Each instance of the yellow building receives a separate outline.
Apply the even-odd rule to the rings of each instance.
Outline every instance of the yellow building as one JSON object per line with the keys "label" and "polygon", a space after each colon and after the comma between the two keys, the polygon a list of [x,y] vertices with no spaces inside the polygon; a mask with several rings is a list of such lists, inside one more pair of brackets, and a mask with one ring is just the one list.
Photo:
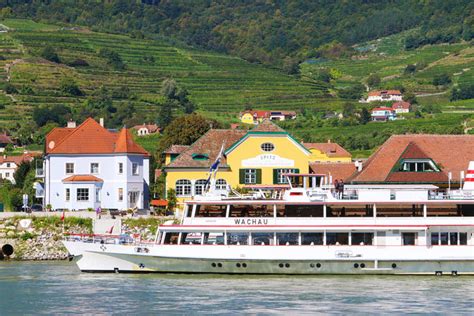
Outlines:
{"label": "yellow building", "polygon": [[352,162],[352,155],[341,146],[339,144],[329,141],[326,143],[302,143],[306,148],[310,150],[311,154],[310,161],[313,162],[333,162],[337,163]]}
{"label": "yellow building", "polygon": [[[324,160],[324,152],[312,152],[286,132],[268,120],[264,121],[250,131],[238,130],[224,130],[214,129],[210,130],[189,147],[172,147],[165,152],[167,164],[164,169],[166,173],[166,189],[175,188],[178,197],[181,201],[203,192],[206,181],[209,176],[209,169],[216,159],[223,145],[225,149],[224,157],[221,161],[217,175],[216,187],[223,190],[229,186],[233,188],[255,185],[278,185],[285,184],[286,180],[283,174],[288,173],[310,173],[310,162]],[[333,156],[326,156],[326,162],[335,161]],[[317,156],[317,160],[312,159]]]}

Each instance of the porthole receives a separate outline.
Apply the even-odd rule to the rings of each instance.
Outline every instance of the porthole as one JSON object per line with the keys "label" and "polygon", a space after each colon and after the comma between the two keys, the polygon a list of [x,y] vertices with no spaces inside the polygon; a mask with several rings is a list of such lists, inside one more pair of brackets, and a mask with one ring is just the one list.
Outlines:
{"label": "porthole", "polygon": [[288,264],[287,262],[285,265],[286,268],[289,268],[290,266],[289,262]]}
{"label": "porthole", "polygon": [[321,264],[319,263],[317,263],[316,266],[317,268],[321,268]]}
{"label": "porthole", "polygon": [[313,263],[311,263],[310,266],[311,268],[315,268],[315,264]]}
{"label": "porthole", "polygon": [[216,263],[212,263],[211,265],[212,267],[216,267]]}
{"label": "porthole", "polygon": [[245,264],[244,262],[242,265],[243,268],[246,268],[247,266],[246,262]]}
{"label": "porthole", "polygon": [[240,265],[242,264],[238,263],[237,262],[236,267],[240,268],[242,266]]}
{"label": "porthole", "polygon": [[222,267],[222,263],[218,263],[217,265],[220,269]]}
{"label": "porthole", "polygon": [[394,269],[398,266],[394,263],[392,265],[393,270]]}
{"label": "porthole", "polygon": [[283,262],[282,264],[281,262],[279,265],[280,268],[283,268],[284,266]]}
{"label": "porthole", "polygon": [[360,266],[361,268],[365,268],[365,264],[363,263],[361,263]]}
{"label": "porthole", "polygon": [[358,262],[357,264],[356,262],[354,265],[354,268],[358,268],[359,266]]}
{"label": "porthole", "polygon": [[274,150],[275,148],[275,146],[271,143],[267,143],[269,142],[261,144],[261,149],[266,152],[270,152]]}

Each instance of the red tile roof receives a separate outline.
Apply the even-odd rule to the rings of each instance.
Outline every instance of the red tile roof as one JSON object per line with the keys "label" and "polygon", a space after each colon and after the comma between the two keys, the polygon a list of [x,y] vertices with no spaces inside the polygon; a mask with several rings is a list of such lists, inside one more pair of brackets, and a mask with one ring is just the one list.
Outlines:
{"label": "red tile roof", "polygon": [[346,150],[343,147],[336,143],[331,143],[327,142],[329,143],[303,143],[304,146],[308,149],[316,149],[322,152],[328,156],[331,157],[352,157],[352,155]]}
{"label": "red tile roof", "polygon": [[139,145],[135,143],[129,131],[125,128],[118,133],[110,131],[103,127],[92,118],[88,118],[82,124],[75,128],[54,128],[46,137],[46,154],[100,154],[123,153],[131,153],[149,155],[149,153]]}
{"label": "red tile roof", "polygon": [[189,148],[189,145],[172,145],[162,153],[169,154],[179,154],[183,152],[184,151]]}
{"label": "red tile roof", "polygon": [[33,156],[35,155],[29,154],[21,154],[23,155],[15,156],[0,156],[0,164],[2,163],[6,163],[10,162],[11,163],[15,163],[17,166],[24,162],[30,162],[33,160]]}
{"label": "red tile roof", "polygon": [[62,180],[62,182],[103,182],[103,180],[99,178],[92,175],[72,175]]}
{"label": "red tile roof", "polygon": [[13,143],[11,139],[6,133],[2,133],[1,135],[0,133],[0,144],[9,144]]}
{"label": "red tile roof", "polygon": [[396,110],[394,109],[410,109],[411,105],[409,102],[401,101],[393,103],[392,108],[392,109]]}
{"label": "red tile roof", "polygon": [[379,111],[386,111],[393,112],[394,110],[393,108],[387,107],[376,107],[378,108],[374,108],[370,111],[372,112]]}
{"label": "red tile roof", "polygon": [[375,91],[372,91],[368,93],[368,96],[380,96],[384,94],[393,95],[401,95],[401,92],[398,90],[379,90]]}
{"label": "red tile roof", "polygon": [[351,162],[349,163],[311,163],[310,166],[311,171],[316,174],[323,174],[327,176],[332,176],[333,181],[337,179],[343,179],[344,183],[352,175],[353,175],[356,170],[355,164]]}
{"label": "red tile roof", "polygon": [[[474,135],[432,135],[421,134],[417,135],[395,135],[391,137],[364,163],[362,171],[355,174],[350,180],[357,183],[378,182],[383,182],[387,181],[394,182],[443,182],[447,181],[447,173],[451,172],[453,177],[453,181],[459,181],[461,171],[466,171],[468,167],[469,161],[474,160]],[[441,168],[441,174],[436,172],[423,173],[401,172],[392,171],[398,161],[403,158],[431,158],[437,166]]]}
{"label": "red tile roof", "polygon": [[274,123],[269,120],[270,119],[266,119],[262,121],[262,122],[252,129],[250,130],[253,132],[284,132],[284,130],[280,127]]}
{"label": "red tile roof", "polygon": [[155,133],[160,131],[160,127],[159,127],[155,124],[141,124],[143,125],[138,125],[131,127],[135,130],[138,130],[142,128],[146,128],[147,129],[149,133]]}
{"label": "red tile roof", "polygon": [[[174,161],[169,164],[166,168],[178,168],[182,167],[197,168],[208,168],[216,159],[220,151],[222,144],[224,144],[224,150],[228,148],[245,135],[247,131],[239,130],[233,130],[211,129],[179,155]],[[196,160],[192,158],[197,154],[203,154],[208,156],[208,159]],[[226,164],[226,160],[224,157],[221,162],[221,166]]]}

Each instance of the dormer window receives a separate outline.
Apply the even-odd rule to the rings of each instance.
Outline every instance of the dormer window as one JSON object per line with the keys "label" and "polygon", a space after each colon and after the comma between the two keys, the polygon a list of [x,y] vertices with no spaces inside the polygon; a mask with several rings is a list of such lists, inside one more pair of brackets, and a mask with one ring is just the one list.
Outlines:
{"label": "dormer window", "polygon": [[406,172],[439,172],[440,170],[436,165],[431,159],[406,159],[401,162],[399,171]]}
{"label": "dormer window", "polygon": [[196,154],[192,154],[192,159],[195,160],[207,160],[209,159],[208,154],[194,153]]}

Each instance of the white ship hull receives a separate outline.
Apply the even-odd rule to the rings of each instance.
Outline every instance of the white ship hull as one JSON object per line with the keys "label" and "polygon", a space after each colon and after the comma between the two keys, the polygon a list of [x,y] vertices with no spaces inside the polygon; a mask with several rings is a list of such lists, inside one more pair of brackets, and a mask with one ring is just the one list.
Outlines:
{"label": "white ship hull", "polygon": [[162,245],[139,246],[75,242],[64,241],[65,245],[71,254],[78,257],[77,265],[82,272],[159,273],[206,273],[229,274],[303,274],[311,275],[326,274],[373,274],[474,275],[474,247],[470,246],[435,247],[415,246],[388,247],[384,246],[266,246],[262,247],[248,246],[182,245],[178,246]]}

